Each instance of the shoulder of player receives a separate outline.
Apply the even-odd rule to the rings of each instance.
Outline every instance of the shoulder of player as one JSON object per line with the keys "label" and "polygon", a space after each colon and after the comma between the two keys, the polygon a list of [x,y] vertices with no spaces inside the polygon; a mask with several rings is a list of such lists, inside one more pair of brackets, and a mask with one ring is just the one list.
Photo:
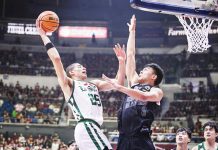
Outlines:
{"label": "shoulder of player", "polygon": [[[162,89],[161,89],[157,87],[151,87],[148,85],[144,85],[143,90],[139,90],[146,93],[148,92],[152,94],[152,95],[156,95],[156,97],[160,100],[161,100],[163,96],[163,92]],[[136,83],[135,85],[137,85]]]}
{"label": "shoulder of player", "polygon": [[191,150],[198,150],[199,146],[202,147],[203,147],[203,143],[204,142],[200,143],[192,148]]}
{"label": "shoulder of player", "polygon": [[68,77],[67,77],[63,80],[62,80],[58,78],[59,85],[62,87],[72,86],[73,82],[73,79],[72,79]]}
{"label": "shoulder of player", "polygon": [[98,79],[95,79],[88,82],[96,86],[97,88],[99,85],[101,81],[102,83],[102,81]]}
{"label": "shoulder of player", "polygon": [[160,101],[162,100],[164,94],[163,93],[162,89],[156,87],[152,87],[151,90],[151,92],[153,92],[155,96],[158,101],[157,100],[157,105],[160,105]]}
{"label": "shoulder of player", "polygon": [[161,88],[157,87],[152,87],[151,90],[152,91],[160,93],[163,93],[163,90]]}
{"label": "shoulder of player", "polygon": [[197,145],[195,146],[190,150],[198,150],[198,145]]}

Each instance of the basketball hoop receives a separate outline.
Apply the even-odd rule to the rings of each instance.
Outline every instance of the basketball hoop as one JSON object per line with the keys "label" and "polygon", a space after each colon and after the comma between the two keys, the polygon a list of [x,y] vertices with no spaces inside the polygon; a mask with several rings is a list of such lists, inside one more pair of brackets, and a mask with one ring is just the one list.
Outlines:
{"label": "basketball hoop", "polygon": [[176,15],[180,22],[183,26],[186,33],[188,43],[188,47],[187,51],[195,53],[202,52],[206,51],[210,46],[209,44],[208,37],[208,33],[214,20],[206,18],[199,18],[191,16],[182,16]]}
{"label": "basketball hoop", "polygon": [[130,3],[132,7],[140,10],[158,13],[168,14],[173,15],[177,17],[184,28],[185,33],[186,33],[188,44],[188,49],[187,51],[195,53],[201,52],[200,53],[204,52],[210,47],[208,39],[208,34],[214,21],[214,20],[218,20],[218,0],[130,0]]}

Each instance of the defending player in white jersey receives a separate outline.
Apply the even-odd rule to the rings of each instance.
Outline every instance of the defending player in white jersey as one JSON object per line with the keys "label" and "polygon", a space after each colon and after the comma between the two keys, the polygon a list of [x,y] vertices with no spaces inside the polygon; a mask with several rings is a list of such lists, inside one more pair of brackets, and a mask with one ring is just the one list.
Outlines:
{"label": "defending player in white jersey", "polygon": [[[58,79],[58,81],[63,92],[65,98],[73,112],[74,116],[78,122],[76,126],[74,136],[75,136],[75,140],[80,150],[107,150],[112,148],[109,142],[106,137],[100,129],[103,122],[103,113],[102,104],[100,99],[99,92],[100,91],[112,90],[113,88],[110,84],[104,81],[98,80],[94,80],[89,82],[83,81],[87,78],[86,69],[81,64],[77,63],[72,64],[66,68],[66,73],[63,67],[60,56],[57,50],[46,35],[44,31],[40,27],[39,22],[37,18],[36,25],[39,33],[41,37],[46,49],[49,56],[54,66]],[[125,72],[125,65],[126,55],[123,49],[118,43],[114,48],[114,50],[119,62],[119,68],[116,79],[113,79],[119,84],[124,84]]]}

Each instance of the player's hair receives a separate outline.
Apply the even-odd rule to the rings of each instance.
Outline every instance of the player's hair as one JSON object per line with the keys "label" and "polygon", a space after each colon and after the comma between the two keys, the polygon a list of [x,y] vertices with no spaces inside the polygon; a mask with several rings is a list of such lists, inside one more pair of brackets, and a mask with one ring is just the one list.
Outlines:
{"label": "player's hair", "polygon": [[71,71],[74,69],[77,64],[80,64],[78,63],[74,63],[70,65],[66,68],[66,73],[68,77],[71,77],[70,72]]}
{"label": "player's hair", "polygon": [[[67,145],[68,147],[69,148],[71,144],[76,143],[73,139],[72,141],[69,141]],[[77,150],[79,150],[77,146],[76,149]]]}
{"label": "player's hair", "polygon": [[190,129],[188,128],[179,128],[176,132],[176,134],[180,132],[181,132],[185,131],[187,134],[189,138],[190,139],[191,139],[192,133]]}
{"label": "player's hair", "polygon": [[68,147],[72,144],[76,142],[74,140],[70,140],[72,141],[69,141],[67,145]]}
{"label": "player's hair", "polygon": [[214,128],[216,133],[218,132],[218,128],[216,122],[214,121],[210,121],[206,122],[203,126],[203,130],[205,130],[206,126],[208,126],[212,128]]}
{"label": "player's hair", "polygon": [[157,78],[154,83],[156,86],[160,84],[162,80],[164,75],[164,71],[163,70],[158,64],[154,63],[149,63],[151,64],[148,64],[144,67],[149,67],[153,68],[154,71],[157,76]]}

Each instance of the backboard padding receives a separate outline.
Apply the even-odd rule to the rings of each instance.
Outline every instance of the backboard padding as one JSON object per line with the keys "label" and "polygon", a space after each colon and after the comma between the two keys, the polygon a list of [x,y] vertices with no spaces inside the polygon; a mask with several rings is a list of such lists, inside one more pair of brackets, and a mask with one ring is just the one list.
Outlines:
{"label": "backboard padding", "polygon": [[212,9],[212,7],[208,8],[202,7],[202,3],[204,2],[197,4],[190,1],[192,0],[130,0],[131,6],[134,8],[139,9],[145,11],[153,12],[157,13],[161,13],[175,15],[185,15],[198,17],[203,18],[209,18],[214,20],[218,20],[218,10],[216,9]]}

